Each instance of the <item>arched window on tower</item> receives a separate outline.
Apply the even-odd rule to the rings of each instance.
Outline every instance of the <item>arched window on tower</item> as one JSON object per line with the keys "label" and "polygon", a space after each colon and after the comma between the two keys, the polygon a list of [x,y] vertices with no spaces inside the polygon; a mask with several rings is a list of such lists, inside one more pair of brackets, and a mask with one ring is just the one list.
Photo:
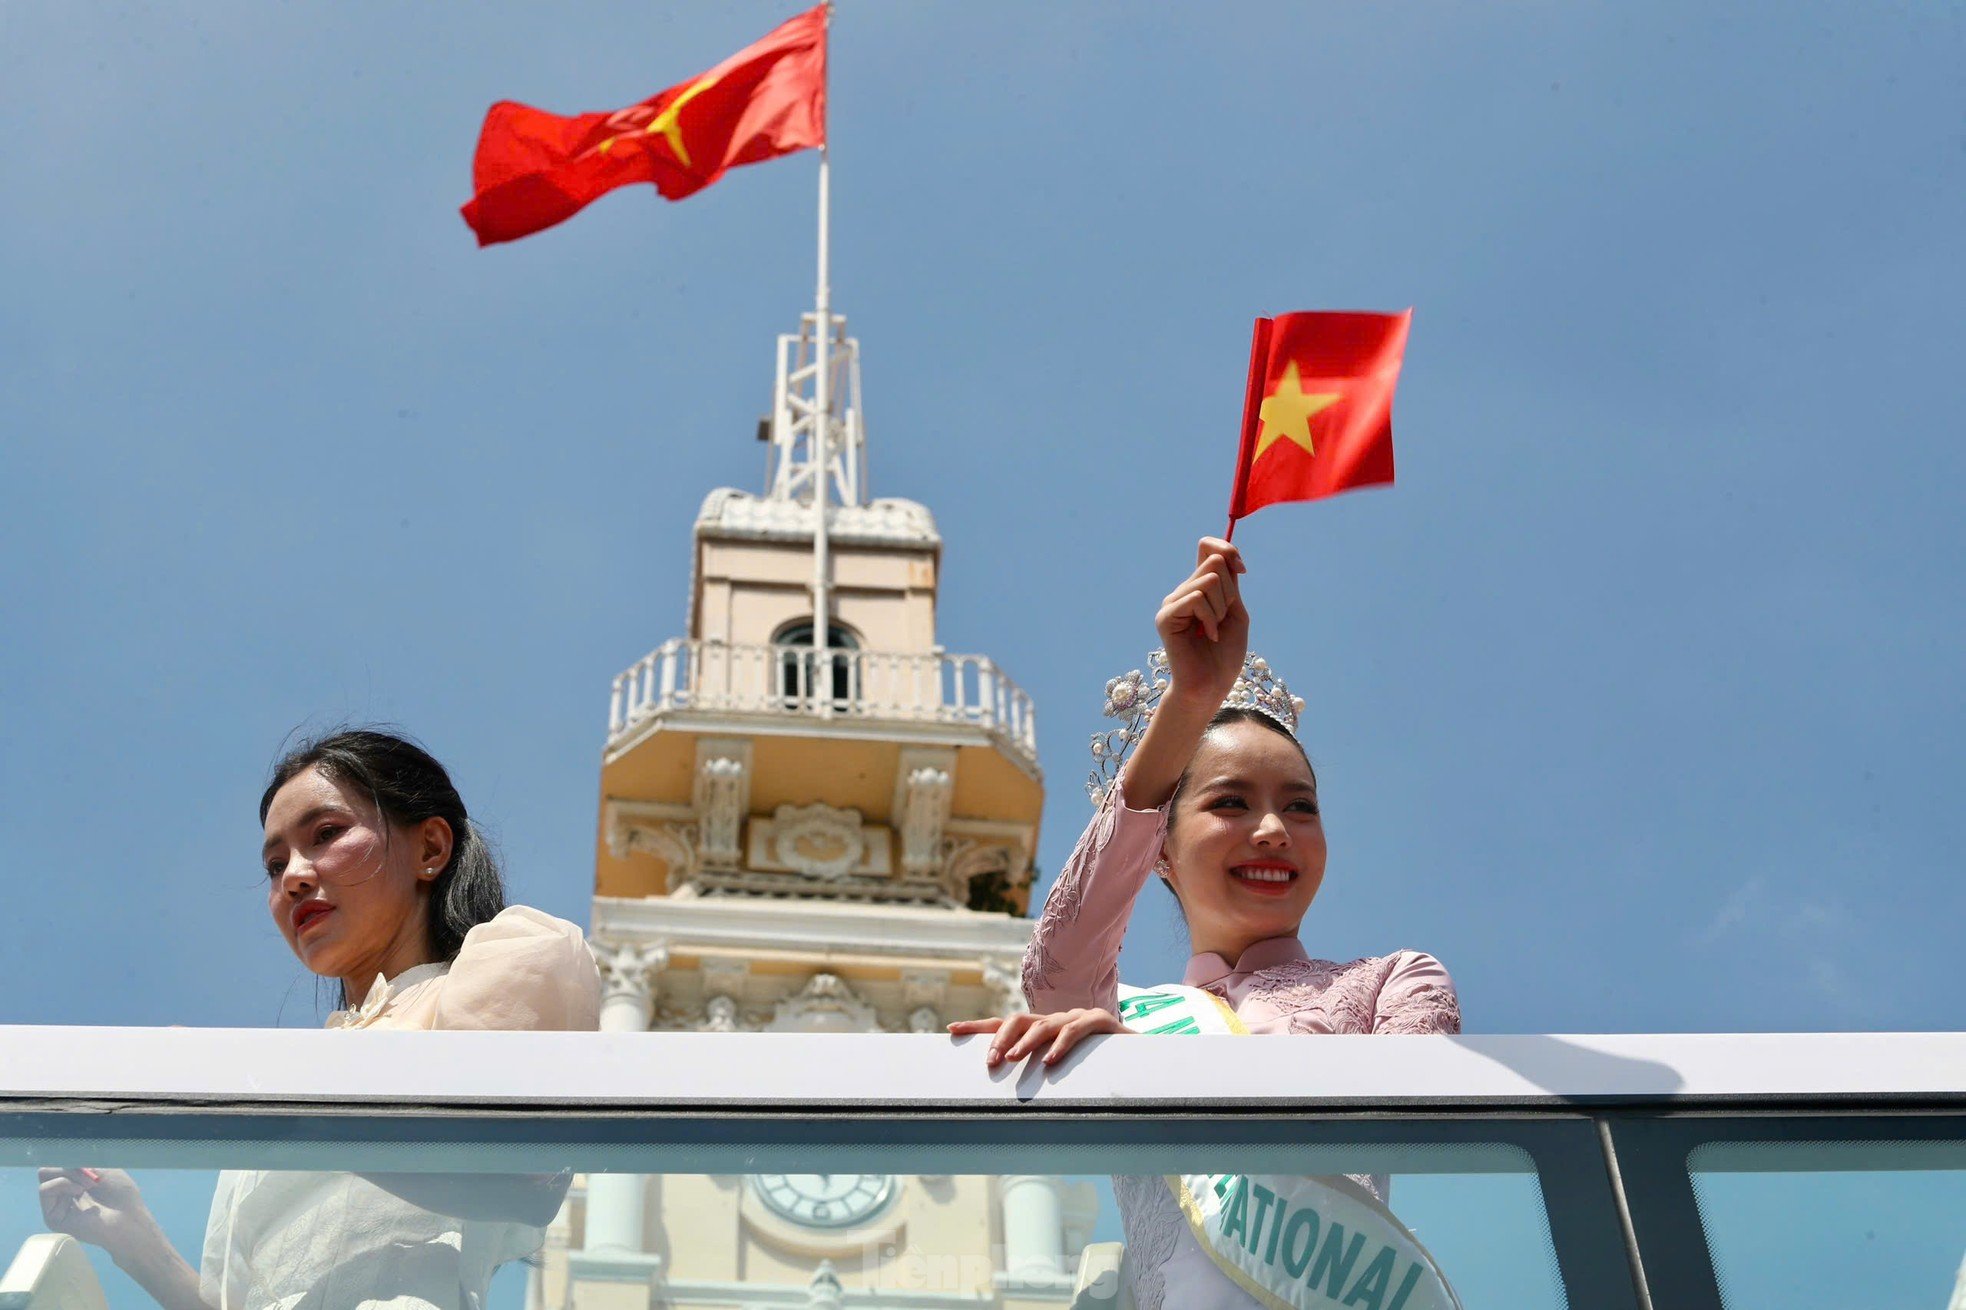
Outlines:
{"label": "arched window on tower", "polygon": [[789,709],[818,708],[823,698],[830,696],[835,711],[847,711],[857,696],[857,663],[851,653],[859,649],[858,639],[849,629],[834,623],[827,628],[826,674],[821,675],[819,656],[813,651],[815,627],[809,619],[786,626],[774,637],[774,645],[781,649],[778,663],[779,693],[783,704]]}

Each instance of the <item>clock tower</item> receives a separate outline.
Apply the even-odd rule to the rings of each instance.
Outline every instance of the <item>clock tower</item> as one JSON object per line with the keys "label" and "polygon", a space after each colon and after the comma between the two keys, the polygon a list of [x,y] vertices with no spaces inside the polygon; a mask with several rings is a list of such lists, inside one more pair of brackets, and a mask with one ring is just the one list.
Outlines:
{"label": "clock tower", "polygon": [[[601,774],[591,940],[605,972],[604,1031],[940,1032],[946,1022],[1021,1009],[1018,975],[1043,795],[1030,698],[986,655],[946,651],[935,628],[942,541],[926,506],[866,495],[858,345],[831,312],[803,315],[799,332],[779,337],[774,405],[757,434],[770,447],[765,491],[713,490],[694,523],[686,635],[667,639],[613,680]],[[1093,1189],[1046,1177],[755,1174],[725,1177],[592,1175],[576,1188],[553,1228],[529,1295],[537,1310],[640,1310],[741,1305],[900,1306],[916,1291],[929,1303],[1007,1310],[1066,1305],[1093,1217]],[[869,1097],[880,1095],[880,1070],[868,1069]]]}

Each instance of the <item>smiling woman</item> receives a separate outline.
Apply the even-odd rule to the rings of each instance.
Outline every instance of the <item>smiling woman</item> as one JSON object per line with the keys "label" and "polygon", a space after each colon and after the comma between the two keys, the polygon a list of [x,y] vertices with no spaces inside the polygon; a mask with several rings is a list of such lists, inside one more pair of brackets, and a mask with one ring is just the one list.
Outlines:
{"label": "smiling woman", "polygon": [[[991,1064],[1039,1053],[1052,1064],[1093,1033],[1458,1033],[1461,1019],[1453,983],[1433,956],[1408,950],[1341,963],[1312,958],[1298,939],[1301,924],[1324,880],[1327,854],[1316,775],[1295,733],[1301,706],[1263,660],[1248,655],[1249,616],[1240,594],[1241,553],[1226,541],[1204,538],[1194,572],[1165,599],[1155,619],[1165,652],[1156,652],[1151,679],[1135,672],[1109,683],[1107,712],[1125,725],[1095,740],[1097,812],[1052,890],[1023,961],[1023,986],[1032,1014],[950,1025],[957,1033],[992,1032]],[[1137,1309],[1230,1310],[1259,1305],[1322,1307],[1390,1295],[1405,1310],[1458,1304],[1425,1250],[1385,1207],[1387,1179],[1220,1176],[1115,1179],[1128,1239],[1124,1271]],[[1122,989],[1116,961],[1134,902],[1152,873],[1178,898],[1195,950],[1180,985]],[[1277,1236],[1258,1241],[1266,1212],[1274,1229],[1285,1212],[1323,1222],[1339,1243],[1363,1233],[1388,1254],[1377,1290],[1315,1285],[1275,1262]]]}
{"label": "smiling woman", "polygon": [[[442,765],[416,744],[391,733],[354,729],[306,745],[281,758],[260,801],[269,913],[307,969],[340,984],[342,1006],[327,1020],[329,1029],[594,1030],[598,1025],[600,974],[578,927],[525,907],[507,907],[497,864]],[[567,1190],[569,1175],[467,1176],[229,1171],[221,1173],[197,1270],[172,1247],[130,1176],[117,1169],[42,1169],[41,1199],[48,1226],[100,1247],[167,1309],[388,1305],[408,1309],[480,1305],[496,1267],[536,1251]]]}

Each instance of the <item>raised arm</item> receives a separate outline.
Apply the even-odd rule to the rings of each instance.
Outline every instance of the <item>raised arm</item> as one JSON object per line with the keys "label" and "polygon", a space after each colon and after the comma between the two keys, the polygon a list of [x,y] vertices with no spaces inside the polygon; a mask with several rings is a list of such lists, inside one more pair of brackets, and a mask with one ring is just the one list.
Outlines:
{"label": "raised arm", "polygon": [[1198,545],[1196,570],[1165,598],[1154,621],[1169,663],[1169,684],[1149,721],[1144,736],[1125,766],[1123,782],[1133,804],[1147,808],[1165,807],[1214,715],[1219,711],[1241,674],[1248,647],[1250,616],[1240,597],[1239,578],[1247,569],[1237,548],[1221,538],[1202,538]]}
{"label": "raised arm", "polygon": [[1169,661],[1169,684],[1107,801],[1085,832],[1048,897],[1023,964],[1025,998],[1034,1012],[1047,1013],[1086,1007],[1117,1009],[1117,955],[1135,900],[1159,856],[1166,829],[1166,807],[1205,730],[1240,675],[1247,648],[1249,617],[1240,597],[1238,577],[1246,568],[1236,547],[1221,539],[1205,538],[1198,544],[1196,569],[1162,602],[1154,621]]}
{"label": "raised arm", "polygon": [[1042,1014],[1084,1008],[1117,1010],[1117,957],[1135,900],[1159,854],[1167,823],[1164,809],[1138,810],[1130,807],[1122,783],[1116,786],[1086,829],[1047,898],[1022,962],[1022,987],[1030,1010]]}
{"label": "raised arm", "polygon": [[1155,621],[1169,664],[1169,681],[1140,741],[1050,892],[1023,960],[1021,985],[1033,1015],[1071,1017],[1033,1021],[1029,1016],[962,1021],[949,1025],[954,1034],[995,1033],[988,1059],[993,1064],[1044,1049],[1046,1062],[1057,1061],[1087,1034],[1127,1030],[1117,1021],[1118,953],[1135,901],[1162,852],[1169,801],[1201,738],[1240,675],[1247,648],[1249,620],[1237,581],[1246,568],[1237,549],[1221,539],[1205,538],[1198,545],[1196,569],[1161,603]]}

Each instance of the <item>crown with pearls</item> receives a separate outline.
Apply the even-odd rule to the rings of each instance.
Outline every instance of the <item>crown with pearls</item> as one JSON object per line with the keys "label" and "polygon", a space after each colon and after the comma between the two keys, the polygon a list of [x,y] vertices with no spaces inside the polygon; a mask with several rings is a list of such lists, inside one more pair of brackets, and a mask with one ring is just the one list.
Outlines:
{"label": "crown with pearls", "polygon": [[[1091,750],[1095,765],[1088,778],[1087,791],[1096,806],[1103,804],[1131,751],[1144,735],[1151,717],[1170,684],[1170,665],[1164,649],[1151,652],[1148,671],[1132,670],[1107,682],[1104,717],[1121,720],[1120,726],[1092,735]],[[1293,695],[1264,659],[1251,653],[1245,657],[1243,669],[1223,703],[1223,708],[1245,708],[1265,714],[1295,736],[1305,701]]]}

